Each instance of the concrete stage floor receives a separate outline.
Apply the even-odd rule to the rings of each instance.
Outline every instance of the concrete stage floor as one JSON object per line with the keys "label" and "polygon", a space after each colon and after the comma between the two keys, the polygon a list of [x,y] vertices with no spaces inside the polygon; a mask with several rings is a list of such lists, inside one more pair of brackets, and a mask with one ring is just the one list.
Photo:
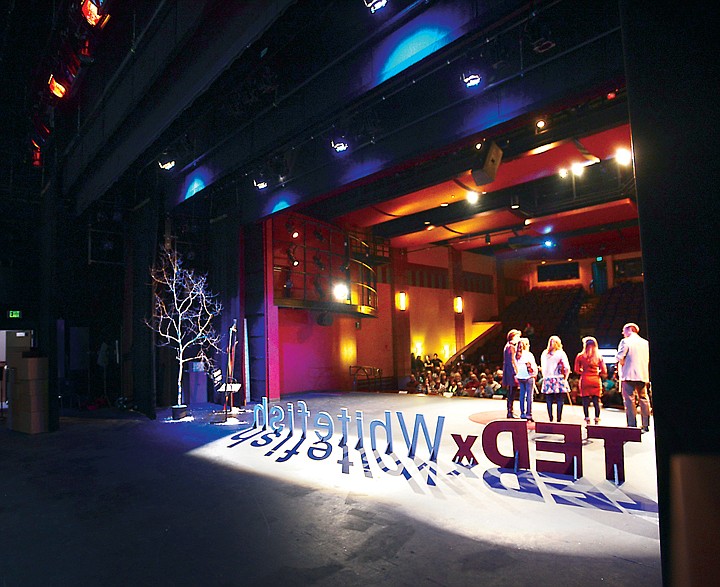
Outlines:
{"label": "concrete stage floor", "polygon": [[[605,479],[603,440],[583,441],[581,478],[538,473],[535,459],[557,460],[561,455],[535,449],[537,440],[562,440],[559,436],[528,431],[531,470],[515,474],[487,460],[479,438],[471,447],[477,466],[457,465],[451,461],[458,449],[452,434],[482,436],[486,423],[505,417],[505,400],[388,394],[312,393],[290,396],[276,403],[286,411],[292,403],[295,431],[289,436],[287,427],[278,435],[252,427],[253,413],[234,414],[226,423],[210,423],[217,405],[191,406],[192,417],[173,422],[167,408],[153,421],[131,412],[98,411],[63,415],[58,432],[31,436],[10,432],[0,420],[0,587],[53,586],[418,585],[573,585],[661,586],[654,443],[653,431],[624,446],[626,481],[618,486]],[[416,414],[422,414],[430,442],[439,450],[434,463],[421,427],[414,457],[409,455],[398,411],[412,440]],[[374,423],[378,450],[371,450],[370,421],[384,419],[385,409],[391,412],[394,451],[388,455],[385,432]],[[334,422],[334,435],[328,443],[317,439],[316,415],[324,410]],[[603,410],[602,425],[623,427],[625,414],[615,410]],[[562,422],[582,424],[582,408],[566,405]],[[301,400],[309,410],[307,438],[301,438]],[[511,455],[509,432],[498,435],[498,450]],[[347,408],[347,444],[342,446],[341,408]],[[357,412],[362,412],[363,449],[357,447]],[[545,406],[535,403],[535,420],[548,421]]]}

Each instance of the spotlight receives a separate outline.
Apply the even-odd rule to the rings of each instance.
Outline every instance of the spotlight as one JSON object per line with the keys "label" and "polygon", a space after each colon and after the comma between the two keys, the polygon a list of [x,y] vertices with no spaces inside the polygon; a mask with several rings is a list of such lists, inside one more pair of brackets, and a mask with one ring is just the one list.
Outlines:
{"label": "spotlight", "polygon": [[466,197],[467,201],[471,204],[477,204],[479,200],[479,194],[476,192],[472,191],[468,191],[466,195]]}
{"label": "spotlight", "polygon": [[295,244],[287,249],[287,255],[289,263],[294,267],[298,266],[300,261],[296,258],[295,253]]}
{"label": "spotlight", "polygon": [[536,119],[535,124],[535,133],[540,134],[548,130],[548,125],[549,127],[548,120],[544,117]]}
{"label": "spotlight", "polygon": [[314,231],[314,235],[316,239],[320,242],[324,242],[324,236],[320,230],[319,229],[315,229]]}
{"label": "spotlight", "polygon": [[571,166],[571,170],[574,176],[581,177],[584,171],[584,166],[580,163],[573,163]]}
{"label": "spotlight", "polygon": [[543,242],[543,246],[546,248],[553,248],[555,245],[554,241],[550,239],[545,239]]}
{"label": "spotlight", "polygon": [[364,0],[365,5],[370,11],[373,14],[387,5],[387,0]]}
{"label": "spotlight", "polygon": [[102,15],[99,9],[105,0],[84,0],[81,5],[80,9],[83,16],[89,25],[93,27],[99,26],[103,28],[109,19],[109,14]]}
{"label": "spotlight", "polygon": [[268,183],[267,181],[261,173],[259,176],[252,180],[255,187],[259,190],[263,190],[267,188],[268,187]]}
{"label": "spotlight", "polygon": [[314,263],[320,271],[324,271],[326,267],[319,254],[315,254],[313,258]]}
{"label": "spotlight", "polygon": [[618,148],[615,154],[615,158],[618,164],[625,166],[630,164],[632,160],[632,156],[630,151],[624,148]]}
{"label": "spotlight", "polygon": [[331,141],[331,146],[337,153],[341,153],[349,149],[349,145],[345,138],[341,136]]}
{"label": "spotlight", "polygon": [[289,220],[286,224],[286,228],[288,233],[292,239],[297,239],[300,235],[299,231],[295,228],[293,223]]}
{"label": "spotlight", "polygon": [[52,94],[59,98],[63,98],[67,92],[67,88],[63,84],[56,80],[53,74],[51,74],[48,80],[48,86]]}
{"label": "spotlight", "polygon": [[519,197],[517,194],[512,194],[510,200],[510,205],[511,209],[515,210],[520,208]]}
{"label": "spotlight", "polygon": [[175,166],[176,162],[167,152],[163,152],[158,159],[158,164],[160,168],[166,171],[170,170]]}
{"label": "spotlight", "polygon": [[462,74],[462,79],[468,89],[469,88],[475,87],[480,84],[482,80],[482,76],[477,72],[469,71],[471,72],[466,72]]}
{"label": "spotlight", "polygon": [[489,233],[485,235],[485,243],[488,245],[492,244],[491,243],[491,236]]}
{"label": "spotlight", "polygon": [[565,178],[568,176],[568,169],[566,168],[563,168],[559,169],[559,176],[564,179]]}
{"label": "spotlight", "polygon": [[333,288],[333,297],[338,301],[347,301],[349,296],[349,289],[347,285],[343,283],[337,283]]}
{"label": "spotlight", "polygon": [[442,202],[440,205],[440,207],[446,207],[450,204],[447,202]]}

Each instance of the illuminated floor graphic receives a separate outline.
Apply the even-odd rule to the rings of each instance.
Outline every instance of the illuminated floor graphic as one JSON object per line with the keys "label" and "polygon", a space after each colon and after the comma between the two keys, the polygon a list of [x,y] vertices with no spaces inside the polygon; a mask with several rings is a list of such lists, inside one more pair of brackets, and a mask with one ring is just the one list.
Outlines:
{"label": "illuminated floor graphic", "polygon": [[[604,441],[583,436],[581,476],[538,473],[536,459],[559,460],[562,455],[536,450],[536,441],[562,441],[561,437],[529,431],[530,470],[501,469],[487,457],[480,442],[486,422],[504,418],[505,402],[500,400],[384,394],[317,394],[291,396],[273,404],[283,408],[283,428],[277,435],[268,427],[253,428],[253,413],[240,414],[226,423],[228,435],[190,451],[192,456],[231,468],[321,491],[373,501],[443,530],[462,537],[521,547],[531,551],[648,560],[659,560],[659,552],[654,433],[643,434],[640,442],[624,443],[625,482],[618,485],[606,478]],[[467,445],[469,436],[479,436],[468,450],[478,461],[474,466],[452,462],[460,447],[453,434]],[[603,409],[602,426],[625,427],[624,412]],[[563,423],[583,425],[581,406],[564,406]],[[512,456],[511,434],[502,431],[497,437],[498,451]],[[385,410],[391,412],[393,451],[387,455],[387,435],[379,422],[386,423]],[[538,422],[548,421],[545,404],[535,403],[534,416]],[[307,435],[302,438],[300,406],[303,401],[307,407]],[[358,412],[362,412],[362,447],[358,447]],[[314,426],[318,412],[326,412],[321,428]],[[329,419],[333,420],[333,434],[326,442],[318,437],[329,434]],[[294,432],[288,434],[289,412],[294,413]],[[427,438],[421,426],[416,429],[418,413],[427,430]],[[196,410],[195,423],[203,422],[202,410]],[[415,456],[407,455],[416,436]],[[376,446],[372,448],[371,426],[375,428]],[[437,461],[430,460],[431,450],[437,450]],[[343,445],[343,418],[347,434]]]}

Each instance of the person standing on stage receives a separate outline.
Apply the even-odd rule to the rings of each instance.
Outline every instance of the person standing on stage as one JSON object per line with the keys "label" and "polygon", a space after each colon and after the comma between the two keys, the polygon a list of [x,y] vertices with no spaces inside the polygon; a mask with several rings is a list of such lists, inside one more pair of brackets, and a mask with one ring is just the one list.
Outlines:
{"label": "person standing on stage", "polygon": [[533,421],[532,412],[533,395],[535,384],[535,378],[537,374],[537,366],[535,357],[530,351],[530,343],[528,338],[520,338],[517,347],[516,356],[517,378],[519,385],[519,399],[521,414],[521,418]]}
{"label": "person standing on stage", "polygon": [[549,338],[547,348],[541,353],[541,368],[543,375],[542,393],[545,395],[549,419],[552,423],[553,418],[552,403],[556,402],[557,421],[561,422],[565,394],[570,392],[567,380],[570,371],[569,360],[562,346],[561,340],[558,336],[554,335]]}
{"label": "person standing on stage", "polygon": [[513,405],[518,389],[518,382],[516,376],[517,372],[515,360],[515,355],[517,351],[517,344],[521,336],[521,332],[516,329],[511,329],[507,335],[507,341],[503,353],[502,382],[502,386],[506,389],[507,409],[507,418],[515,418],[513,411]]}
{"label": "person standing on stage", "polygon": [[579,389],[582,400],[583,411],[586,425],[590,424],[589,411],[589,403],[593,403],[595,416],[594,423],[599,425],[600,417],[600,404],[599,399],[602,392],[602,379],[607,377],[607,369],[603,359],[598,352],[597,340],[593,337],[589,336],[582,339],[583,345],[583,351],[576,356],[574,364],[574,371],[580,376],[579,383]]}
{"label": "person standing on stage", "polygon": [[650,380],[649,373],[649,344],[647,340],[639,336],[639,326],[634,323],[628,323],[622,328],[623,338],[620,342],[616,357],[618,364],[621,391],[625,408],[628,427],[636,427],[636,396],[640,406],[643,432],[649,432],[650,405],[647,393],[647,386]]}

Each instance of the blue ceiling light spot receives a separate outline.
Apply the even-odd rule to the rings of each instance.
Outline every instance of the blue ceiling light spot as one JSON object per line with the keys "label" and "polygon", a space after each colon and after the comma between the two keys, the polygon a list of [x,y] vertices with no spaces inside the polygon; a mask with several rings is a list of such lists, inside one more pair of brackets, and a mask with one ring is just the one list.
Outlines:
{"label": "blue ceiling light spot", "polygon": [[190,183],[185,193],[185,198],[183,199],[188,199],[206,187],[204,181],[199,177],[193,179]]}
{"label": "blue ceiling light spot", "polygon": [[271,213],[275,213],[280,211],[289,207],[291,205],[285,200],[279,200],[279,201],[275,203],[275,204],[271,210]]}
{"label": "blue ceiling light spot", "polygon": [[195,169],[186,176],[183,182],[182,187],[179,193],[183,200],[187,200],[210,185],[213,181],[213,174],[206,166]]}
{"label": "blue ceiling light spot", "polygon": [[449,31],[444,28],[427,26],[412,33],[407,37],[401,40],[396,46],[387,59],[381,71],[379,82],[382,82],[413,65],[444,46],[448,41],[443,42]]}

